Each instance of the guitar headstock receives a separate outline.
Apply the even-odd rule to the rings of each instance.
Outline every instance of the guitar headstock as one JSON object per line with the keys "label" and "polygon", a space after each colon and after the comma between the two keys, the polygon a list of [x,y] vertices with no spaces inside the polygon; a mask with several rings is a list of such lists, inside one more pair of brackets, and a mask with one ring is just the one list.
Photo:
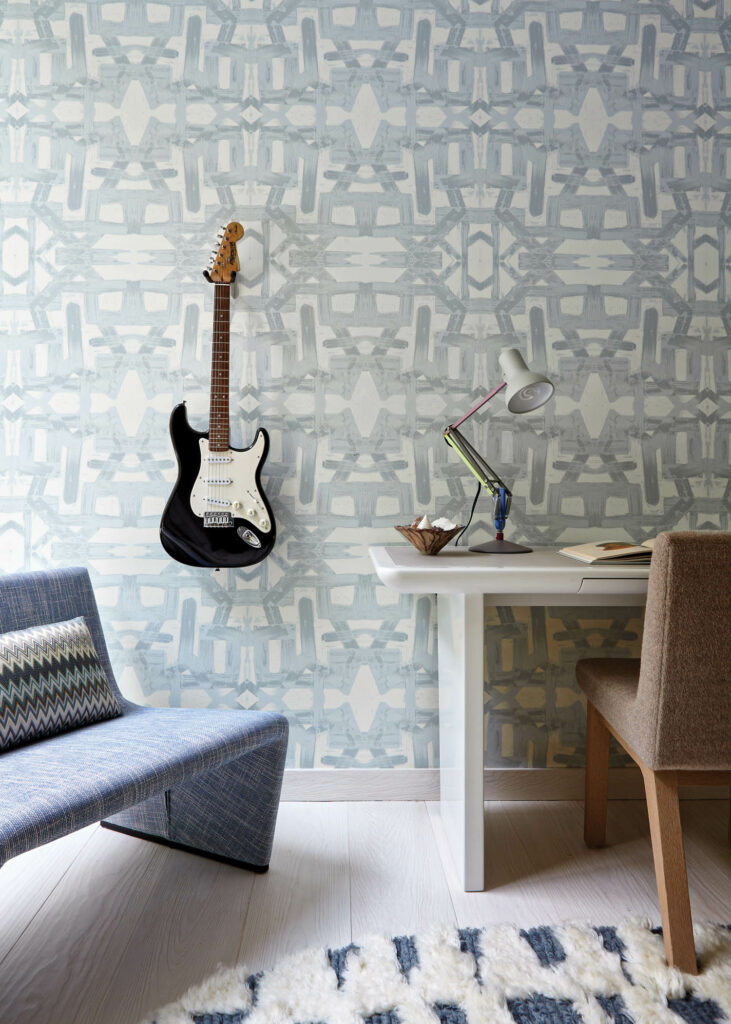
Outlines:
{"label": "guitar headstock", "polygon": [[206,279],[212,283],[221,284],[232,284],[235,279],[236,273],[240,268],[236,244],[244,235],[244,228],[237,222],[230,222],[226,227],[222,227],[218,234],[216,247],[212,251],[207,270],[203,272]]}

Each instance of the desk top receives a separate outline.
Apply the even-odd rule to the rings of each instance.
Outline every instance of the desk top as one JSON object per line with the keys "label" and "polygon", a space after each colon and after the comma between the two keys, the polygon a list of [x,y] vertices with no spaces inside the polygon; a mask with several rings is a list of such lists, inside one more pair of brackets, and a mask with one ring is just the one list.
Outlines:
{"label": "desk top", "polygon": [[588,565],[560,554],[554,548],[538,548],[529,553],[506,555],[472,553],[451,548],[435,556],[425,556],[408,544],[382,547],[371,547],[369,551],[375,570],[383,583],[400,593],[481,593],[487,595],[521,595],[528,598],[535,596],[579,595],[585,599],[595,596],[595,603],[603,603],[601,595],[619,600],[634,597],[629,603],[642,603],[647,590],[649,566],[614,564]]}

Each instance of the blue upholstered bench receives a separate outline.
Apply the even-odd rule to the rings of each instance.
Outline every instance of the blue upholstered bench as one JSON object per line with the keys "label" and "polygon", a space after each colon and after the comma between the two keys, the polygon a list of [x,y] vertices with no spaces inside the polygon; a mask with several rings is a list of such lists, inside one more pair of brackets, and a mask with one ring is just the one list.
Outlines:
{"label": "blue upholstered bench", "polygon": [[124,711],[121,716],[22,746],[0,754],[0,862],[100,820],[104,826],[263,872],[270,858],[287,745],[288,723],[281,714],[265,712],[141,707],[124,699],[116,686],[88,573],[83,568],[0,576],[0,633],[84,616],[101,663]]}

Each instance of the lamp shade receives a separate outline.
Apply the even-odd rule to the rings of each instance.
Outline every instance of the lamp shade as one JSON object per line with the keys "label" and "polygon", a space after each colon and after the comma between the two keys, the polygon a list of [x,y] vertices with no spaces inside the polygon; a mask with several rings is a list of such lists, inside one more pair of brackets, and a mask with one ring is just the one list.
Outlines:
{"label": "lamp shade", "polygon": [[503,371],[506,384],[506,403],[510,412],[520,414],[534,410],[545,404],[553,396],[554,386],[546,376],[530,371],[518,349],[506,349],[501,352],[498,361]]}

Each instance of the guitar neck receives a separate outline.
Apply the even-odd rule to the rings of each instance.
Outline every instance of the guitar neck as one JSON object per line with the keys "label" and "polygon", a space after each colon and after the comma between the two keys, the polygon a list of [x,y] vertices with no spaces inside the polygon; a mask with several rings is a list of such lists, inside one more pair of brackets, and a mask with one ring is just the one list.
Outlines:
{"label": "guitar neck", "polygon": [[229,363],[230,341],[230,289],[228,285],[215,284],[210,402],[209,425],[209,451],[226,451],[229,446]]}

